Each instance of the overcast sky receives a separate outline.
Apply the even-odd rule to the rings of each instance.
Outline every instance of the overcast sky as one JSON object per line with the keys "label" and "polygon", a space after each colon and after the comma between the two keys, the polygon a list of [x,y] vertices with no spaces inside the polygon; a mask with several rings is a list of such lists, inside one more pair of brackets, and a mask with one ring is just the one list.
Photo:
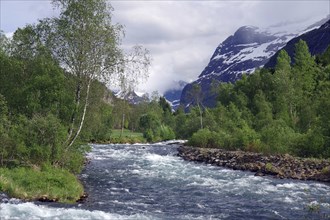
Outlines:
{"label": "overcast sky", "polygon": [[[140,86],[140,90],[151,91],[158,90],[161,94],[165,90],[174,86],[174,81],[182,80],[189,82],[196,79],[207,64],[216,47],[224,40],[235,32],[240,26],[249,25],[265,27],[282,23],[298,23],[311,24],[326,17],[330,14],[330,0],[316,1],[318,0],[302,1],[297,0],[287,1],[283,0],[237,1],[204,1],[200,0],[190,1],[119,1],[110,1],[114,9],[113,16],[114,21],[125,26],[126,36],[122,46],[129,47],[137,44],[142,45],[150,51],[153,59],[148,82]],[[12,33],[19,27],[23,27],[27,24],[34,23],[39,19],[56,15],[49,0],[1,0],[1,18],[0,29],[8,34]]]}

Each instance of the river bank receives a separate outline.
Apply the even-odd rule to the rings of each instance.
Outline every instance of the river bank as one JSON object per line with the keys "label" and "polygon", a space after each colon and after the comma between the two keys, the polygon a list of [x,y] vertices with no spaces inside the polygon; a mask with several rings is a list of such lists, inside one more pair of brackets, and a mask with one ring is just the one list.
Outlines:
{"label": "river bank", "polygon": [[12,169],[4,168],[0,168],[0,191],[7,193],[9,197],[17,198],[24,201],[56,202],[65,203],[73,203],[83,201],[86,197],[83,186],[79,179],[73,174],[66,170],[50,167],[45,168],[47,169],[41,169],[20,167]]}
{"label": "river bank", "polygon": [[5,197],[2,201],[0,196],[0,219],[121,219],[125,220],[146,219],[178,219],[182,220],[201,219],[232,219],[243,220],[266,219],[329,219],[330,213],[330,185],[312,181],[292,181],[287,179],[267,178],[256,177],[250,172],[235,171],[214,166],[207,166],[202,163],[194,163],[182,160],[177,154],[178,145],[170,146],[166,143],[160,144],[121,144],[102,145],[96,144],[91,146],[91,151],[87,156],[91,161],[82,171],[79,177],[89,195],[86,202],[69,204],[31,202],[19,201]]}
{"label": "river bank", "polygon": [[303,158],[294,157],[290,155],[264,155],[260,153],[256,153],[239,151],[228,151],[220,149],[200,148],[185,146],[180,146],[178,149],[178,156],[182,157],[184,160],[200,162],[230,168],[236,170],[248,171],[255,172],[256,177],[257,176],[271,175],[277,178],[285,179],[314,180],[324,182],[330,182],[330,160],[327,160]]}

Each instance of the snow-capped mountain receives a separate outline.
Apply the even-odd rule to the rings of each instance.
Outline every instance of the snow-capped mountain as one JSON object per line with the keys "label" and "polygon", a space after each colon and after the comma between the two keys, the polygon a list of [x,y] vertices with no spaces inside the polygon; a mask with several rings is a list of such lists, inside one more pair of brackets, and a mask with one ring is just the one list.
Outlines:
{"label": "snow-capped mountain", "polygon": [[197,80],[185,86],[182,92],[180,103],[186,107],[192,103],[191,93],[192,85],[196,83],[200,85],[203,95],[203,102],[204,106],[212,107],[216,105],[215,95],[212,89],[212,84],[222,82],[234,82],[239,79],[240,79],[243,73],[249,74],[253,73],[256,69],[264,66],[273,55],[287,44],[292,39],[297,36],[319,27],[322,24],[326,22],[327,18],[314,24],[315,25],[300,24],[300,26],[295,25],[293,29],[292,24],[278,25],[263,29],[252,26],[244,26],[238,29],[233,35],[229,37],[218,46],[212,56],[209,63],[199,76]]}
{"label": "snow-capped mountain", "polygon": [[[330,43],[330,20],[329,20],[320,27],[316,29],[314,29],[290,40],[282,49],[286,51],[291,58],[291,61],[294,62],[294,52],[295,44],[300,40],[302,40],[306,42],[309,48],[309,50],[312,55],[320,54],[324,52],[329,47]],[[266,68],[273,68],[276,64],[276,62],[277,56],[279,52],[277,52],[274,56],[273,55],[265,65]]]}
{"label": "snow-capped mountain", "polygon": [[176,81],[172,84],[175,84],[174,88],[171,89],[164,92],[164,97],[171,106],[174,111],[178,108],[180,104],[180,100],[183,88],[187,85],[187,82],[181,81]]}
{"label": "snow-capped mountain", "polygon": [[[181,81],[173,81],[172,86],[172,88],[164,92],[163,96],[170,105],[171,106],[173,111],[177,109],[180,104],[180,99],[182,91],[182,90],[186,84],[188,83],[183,81],[179,80]],[[113,92],[113,93],[116,98],[128,101],[131,104],[138,104],[142,102],[149,102],[154,98],[147,93],[138,92],[134,91],[126,91],[126,92],[120,90],[118,91]],[[158,92],[156,96],[159,96]]]}
{"label": "snow-capped mountain", "polygon": [[118,91],[114,93],[115,97],[119,99],[122,99],[127,101],[131,104],[137,104],[143,101],[148,101],[150,100],[146,97],[145,97],[143,93],[138,93],[134,91],[128,91],[126,92],[122,91]]}

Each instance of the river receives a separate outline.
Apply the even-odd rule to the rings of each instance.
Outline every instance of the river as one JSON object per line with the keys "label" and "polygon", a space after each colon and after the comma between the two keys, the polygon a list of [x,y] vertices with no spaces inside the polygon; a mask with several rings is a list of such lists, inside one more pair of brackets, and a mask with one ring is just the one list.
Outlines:
{"label": "river", "polygon": [[92,145],[93,149],[88,156],[91,160],[80,177],[89,195],[87,201],[82,204],[68,205],[54,203],[22,202],[16,199],[9,199],[4,194],[0,194],[0,219],[66,219],[174,219],[325,219],[330,219],[330,185],[318,182],[275,179],[271,177],[257,177],[249,172],[236,171],[208,165],[185,161],[176,156],[176,145],[156,145]]}

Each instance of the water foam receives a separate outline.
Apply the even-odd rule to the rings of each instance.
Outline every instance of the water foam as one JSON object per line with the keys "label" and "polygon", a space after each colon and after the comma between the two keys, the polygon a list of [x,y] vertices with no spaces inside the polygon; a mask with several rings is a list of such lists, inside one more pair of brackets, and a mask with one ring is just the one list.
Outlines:
{"label": "water foam", "polygon": [[[143,148],[135,145],[101,145],[95,146],[90,155],[96,158],[102,158],[109,161],[91,163],[92,171],[82,177],[93,180],[93,196],[101,194],[100,200],[96,199],[98,206],[91,207],[83,205],[77,208],[59,209],[27,203],[19,204],[4,204],[0,206],[0,219],[119,219],[148,219],[167,218],[173,214],[173,219],[211,219],[232,218],[241,219],[248,218],[256,214],[255,210],[261,213],[259,217],[274,216],[278,219],[283,217],[287,219],[297,214],[301,217],[301,212],[307,212],[306,207],[319,205],[325,213],[330,212],[329,205],[330,190],[328,185],[312,182],[308,182],[280,180],[266,177],[257,177],[248,172],[236,171],[208,165],[188,162],[178,157],[173,156],[175,152],[173,147],[147,145]],[[271,204],[272,209],[263,210],[265,204]],[[250,201],[256,201],[256,207],[250,207]],[[100,210],[104,211],[89,211],[82,208]],[[311,203],[311,201],[318,201],[318,203]],[[92,178],[96,174],[97,179]],[[150,189],[150,193],[145,191]]]}
{"label": "water foam", "polygon": [[114,219],[119,220],[152,219],[158,219],[153,216],[148,216],[140,214],[128,215],[123,215],[108,213],[101,211],[92,211],[80,209],[68,208],[70,209],[58,208],[51,208],[44,206],[31,203],[11,204],[8,203],[4,204],[0,204],[0,219],[9,220],[17,219],[18,220],[22,219],[45,220],[66,220],[70,219],[77,220],[93,220],[98,219],[112,220]]}

